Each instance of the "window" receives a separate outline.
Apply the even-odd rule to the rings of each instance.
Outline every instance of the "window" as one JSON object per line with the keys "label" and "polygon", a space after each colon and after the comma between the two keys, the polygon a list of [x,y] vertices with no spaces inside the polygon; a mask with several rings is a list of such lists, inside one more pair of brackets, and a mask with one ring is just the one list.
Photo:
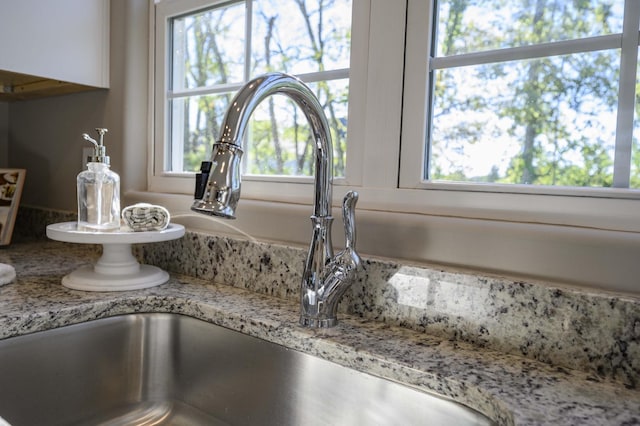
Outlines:
{"label": "window", "polygon": [[[410,188],[586,196],[582,188],[640,188],[640,153],[637,147],[636,90],[639,14],[637,2],[620,0],[576,2],[549,0],[522,3],[493,0],[442,1],[408,0],[406,4],[376,5],[364,0],[351,4],[351,0],[219,1],[193,0],[189,3],[168,0],[157,3],[156,63],[162,66],[156,86],[156,151],[154,176],[177,176],[196,171],[207,157],[230,98],[250,78],[274,69],[296,74],[316,90],[333,129],[336,182],[371,188]],[[308,176],[313,172],[307,125],[291,102],[275,96],[257,110],[245,142],[244,178],[268,175]],[[591,193],[587,196],[637,198],[637,193],[609,191]],[[409,203],[429,207],[412,193]],[[353,41],[360,39],[360,48],[352,49]]]}
{"label": "window", "polygon": [[[241,1],[202,2],[193,10],[184,10],[180,2],[162,2],[159,25],[165,28],[165,41],[159,45],[167,52],[164,62],[165,87],[155,120],[163,126],[158,129],[163,136],[161,173],[193,172],[199,169],[201,161],[208,160],[212,144],[218,136],[220,123],[235,92],[250,79],[271,71],[280,71],[296,75],[310,86],[324,107],[331,127],[334,144],[334,174],[344,176],[346,157],[347,112],[348,106],[351,11],[351,0],[314,1],[304,0]],[[282,96],[272,96],[262,103],[252,117],[244,143],[243,171],[245,175],[269,175],[308,176],[313,174],[313,143],[306,120],[294,103]]]}
{"label": "window", "polygon": [[[361,193],[360,207],[369,204],[370,209],[486,219],[563,224],[622,230],[640,229],[629,216],[629,205],[614,200],[638,199],[640,156],[637,147],[636,91],[639,7],[637,2],[620,0],[577,2],[537,0],[540,14],[517,3],[494,0],[381,2],[334,0],[243,1],[163,0],[156,4],[155,151],[150,190],[189,193],[193,190],[193,173],[208,156],[219,123],[232,94],[250,78],[272,68],[295,73],[317,90],[333,128],[336,185],[357,186]],[[274,97],[257,111],[245,144],[243,198],[309,203],[311,191],[300,185],[311,172],[305,124],[290,103]],[[313,38],[325,47],[321,51],[314,47]]]}
{"label": "window", "polygon": [[[334,206],[338,209],[345,191],[354,187],[360,193],[358,246],[362,253],[443,263],[567,280],[629,288],[631,271],[637,271],[637,244],[640,233],[640,205],[637,92],[640,1],[632,0],[536,1],[458,0],[353,1],[350,8],[331,18],[335,35],[348,33],[349,53],[334,45],[324,69],[309,59],[296,69],[285,54],[307,36],[286,47],[284,32],[296,26],[274,27],[273,38],[269,38],[269,17],[283,16],[269,5],[291,4],[286,13],[293,14],[300,3],[317,12],[318,5],[337,7],[339,0],[241,1],[155,0],[154,135],[153,165],[149,175],[149,201],[170,202],[174,197],[155,198],[157,193],[193,194],[193,171],[209,152],[216,125],[196,106],[207,98],[212,101],[208,114],[218,119],[232,93],[253,75],[282,64],[318,90],[321,102],[336,106],[334,138],[343,138],[335,157],[345,165],[334,181]],[[314,198],[308,167],[287,171],[299,154],[294,147],[282,163],[284,172],[299,176],[281,176],[274,144],[265,143],[254,148],[249,145],[271,131],[269,105],[266,100],[252,127],[244,155],[255,162],[246,162],[242,190],[242,216],[235,223],[245,232],[258,238],[306,244],[309,236],[303,212]],[[206,16],[210,25],[219,24],[229,45],[223,49],[226,79],[215,73],[199,84],[187,77],[192,70],[193,55],[183,42],[182,58],[171,76],[166,65],[174,58],[167,47],[172,34],[183,25],[185,38],[199,16]],[[276,121],[283,135],[294,133],[298,123],[290,106],[274,99],[274,109],[285,111]],[[196,148],[186,154],[181,144],[169,143],[168,130],[176,131]],[[331,94],[341,93],[335,104],[320,91],[321,84],[331,85]],[[298,137],[284,144],[291,148],[306,137],[300,127]],[[179,206],[184,212],[190,203],[180,198]],[[540,15],[527,5],[539,6]]]}
{"label": "window", "polygon": [[433,25],[430,33],[423,32],[420,36],[431,41],[427,64],[426,145],[424,151],[421,180],[433,182],[443,181],[571,187],[639,187],[637,140],[633,140],[639,18],[636,2],[619,0],[576,2],[541,0],[533,2],[503,2],[495,0],[434,1]]}

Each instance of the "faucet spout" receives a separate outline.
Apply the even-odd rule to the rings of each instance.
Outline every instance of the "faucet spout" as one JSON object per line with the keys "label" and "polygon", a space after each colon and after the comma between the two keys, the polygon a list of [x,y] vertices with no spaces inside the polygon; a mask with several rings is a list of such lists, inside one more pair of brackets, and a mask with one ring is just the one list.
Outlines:
{"label": "faucet spout", "polygon": [[235,218],[235,212],[240,196],[241,177],[240,163],[243,152],[240,145],[251,115],[259,104],[266,98],[275,94],[285,94],[299,106],[309,123],[314,140],[315,167],[314,192],[314,209],[311,217],[313,233],[305,265],[301,287],[301,324],[310,327],[330,327],[337,323],[336,315],[337,303],[346,289],[353,281],[360,262],[355,249],[355,239],[348,236],[355,235],[353,213],[358,194],[351,192],[345,198],[345,229],[348,221],[350,230],[347,234],[347,248],[334,258],[331,240],[331,226],[333,219],[331,215],[333,150],[330,129],[322,107],[316,97],[304,83],[295,77],[280,73],[271,73],[256,78],[245,85],[234,97],[224,117],[219,138],[213,145],[211,161],[212,165],[204,194],[201,199],[195,199],[191,209],[197,212],[229,218]]}
{"label": "faucet spout", "polygon": [[192,209],[201,213],[231,218],[235,218],[235,211],[240,194],[240,162],[243,151],[241,147],[243,137],[251,116],[258,105],[266,98],[275,94],[285,94],[298,105],[309,122],[314,139],[315,163],[315,188],[314,217],[329,217],[331,212],[330,206],[332,195],[332,180],[333,150],[330,129],[321,105],[311,90],[299,78],[281,73],[269,73],[248,82],[235,96],[226,112],[221,125],[221,133],[212,150],[212,168],[204,197],[193,204]]}

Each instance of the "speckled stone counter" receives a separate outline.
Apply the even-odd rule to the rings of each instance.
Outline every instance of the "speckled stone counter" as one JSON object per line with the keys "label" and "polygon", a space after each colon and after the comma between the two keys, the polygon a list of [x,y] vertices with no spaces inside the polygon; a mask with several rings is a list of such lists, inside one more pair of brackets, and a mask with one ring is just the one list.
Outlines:
{"label": "speckled stone counter", "polygon": [[[565,425],[623,425],[640,424],[640,391],[626,388],[616,375],[553,365],[510,351],[496,350],[501,344],[474,338],[452,338],[449,329],[460,329],[464,316],[456,316],[456,300],[481,297],[483,287],[476,285],[477,297],[467,291],[450,300],[452,324],[441,327],[441,332],[430,333],[428,321],[400,327],[392,323],[412,316],[396,315],[392,321],[372,320],[376,315],[387,315],[391,307],[360,299],[370,297],[357,287],[345,301],[340,324],[329,332],[298,328],[297,285],[296,270],[287,271],[291,279],[285,277],[278,257],[292,254],[283,248],[271,247],[269,258],[243,257],[236,243],[189,233],[180,244],[204,244],[212,260],[205,262],[188,258],[187,248],[163,243],[161,248],[143,247],[141,257],[156,258],[158,265],[178,262],[190,269],[189,274],[172,273],[169,283],[151,289],[113,293],[91,293],[67,289],[59,283],[63,275],[98,258],[99,247],[45,241],[19,242],[0,250],[0,262],[15,265],[17,280],[0,288],[0,339],[109,316],[137,312],[170,312],[192,316],[321,357],[352,368],[402,382],[452,398],[482,412],[500,424],[533,425],[542,424]],[[540,297],[530,309],[547,317],[582,297],[597,309],[605,308],[598,298],[570,292],[548,300]],[[435,315],[445,304],[428,292],[412,292],[411,300],[403,299],[402,291],[393,298],[398,305],[434,306]],[[227,248],[235,258],[252,264],[250,268],[241,268],[235,263],[236,274],[217,268],[216,257]],[[542,291],[533,284],[523,284],[499,290],[504,281],[488,282],[489,293],[503,293],[518,298],[517,292]],[[607,312],[633,319],[634,299],[616,299]],[[627,346],[638,343],[639,324],[631,321]],[[499,299],[476,315],[487,315],[490,324],[501,319],[491,319]],[[409,277],[393,284],[393,276],[387,276],[387,287],[399,288],[411,284]],[[385,268],[370,259],[367,274],[378,270],[382,280]],[[422,277],[424,271],[408,271],[410,276]],[[631,367],[637,369],[638,358],[629,358]],[[571,329],[572,316],[567,316],[565,329]],[[594,331],[584,329],[590,343]],[[175,261],[177,248],[185,256]],[[490,303],[486,296],[474,303]],[[451,275],[443,275],[442,282],[449,282]],[[224,284],[233,278],[236,287]],[[240,248],[250,243],[238,242]]]}

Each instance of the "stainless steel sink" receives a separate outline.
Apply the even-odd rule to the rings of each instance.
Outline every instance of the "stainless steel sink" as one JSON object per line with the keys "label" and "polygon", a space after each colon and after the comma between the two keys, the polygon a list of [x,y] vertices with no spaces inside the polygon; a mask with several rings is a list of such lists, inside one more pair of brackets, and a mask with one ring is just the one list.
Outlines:
{"label": "stainless steel sink", "polygon": [[486,417],[461,405],[390,381],[358,372],[321,359],[189,317],[171,314],[136,314],[103,319],[0,341],[0,416],[14,426],[55,425],[298,425],[485,425],[491,423]]}

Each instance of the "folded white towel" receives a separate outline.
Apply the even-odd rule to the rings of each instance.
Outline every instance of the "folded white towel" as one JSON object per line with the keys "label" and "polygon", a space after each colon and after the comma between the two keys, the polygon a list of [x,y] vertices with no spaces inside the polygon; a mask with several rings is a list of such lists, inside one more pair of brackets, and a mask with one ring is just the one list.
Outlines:
{"label": "folded white towel", "polygon": [[[0,285],[4,285],[9,283],[15,279],[16,275],[16,273],[14,267],[10,265],[6,264],[0,263]],[[0,422],[0,426],[3,424],[1,423]]]}
{"label": "folded white towel", "polygon": [[134,231],[159,231],[165,229],[169,225],[170,219],[169,211],[165,207],[144,203],[138,203],[124,208],[122,212],[122,217],[125,223]]}

